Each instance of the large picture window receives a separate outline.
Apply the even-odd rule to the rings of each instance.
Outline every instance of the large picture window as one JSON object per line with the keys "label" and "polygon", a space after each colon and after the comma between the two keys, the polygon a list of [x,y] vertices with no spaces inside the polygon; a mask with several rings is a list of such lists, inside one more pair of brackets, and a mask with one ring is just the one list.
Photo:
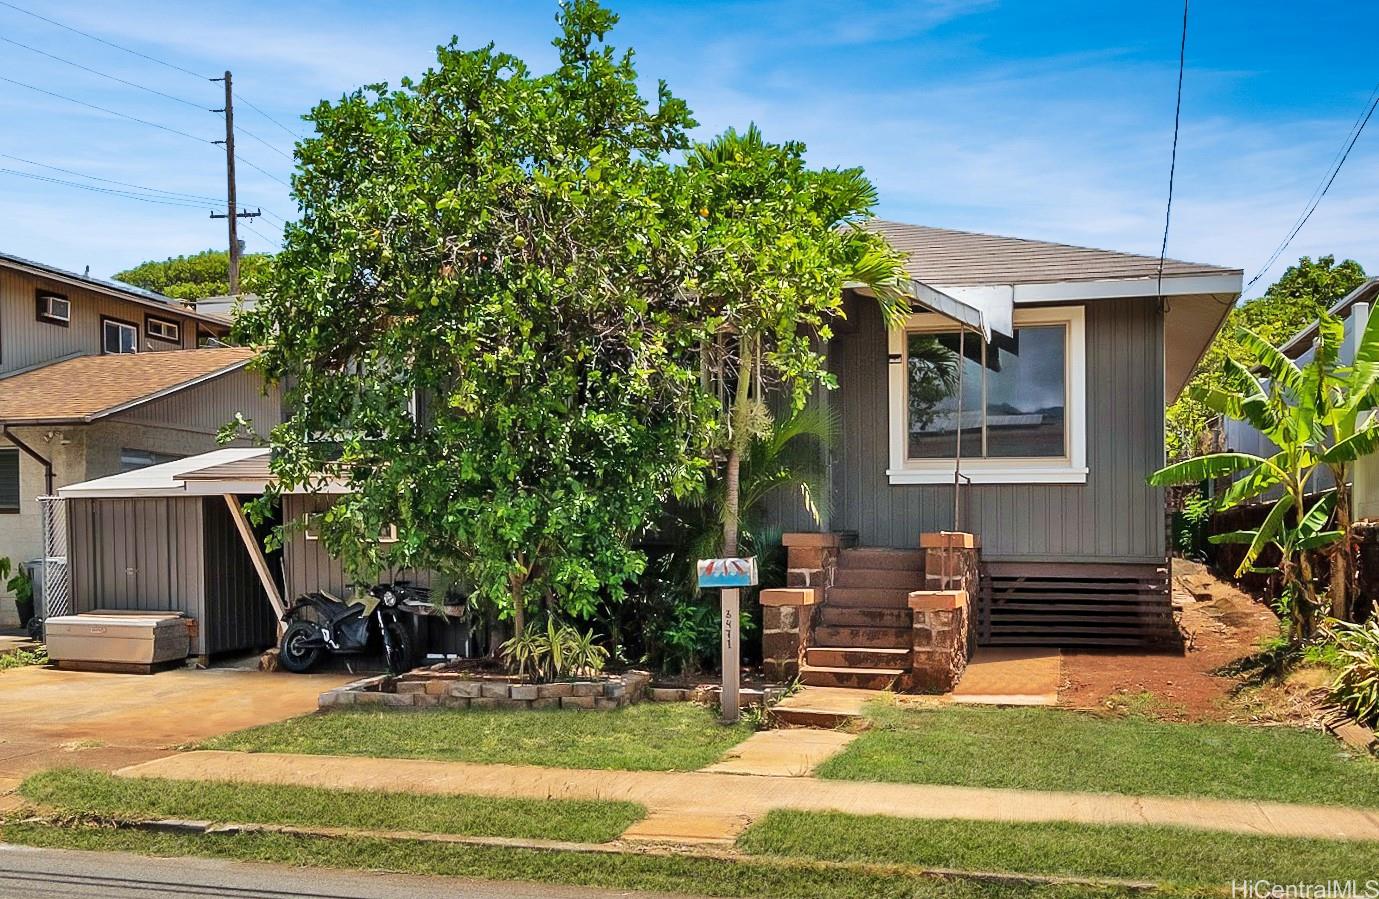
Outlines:
{"label": "large picture window", "polygon": [[1084,326],[1081,306],[1017,311],[1013,335],[994,334],[988,345],[970,331],[963,339],[949,321],[934,315],[912,316],[903,332],[892,334],[891,397],[891,464],[888,474],[893,483],[935,483],[951,481],[960,438],[963,475],[974,482],[1085,482],[1084,387]]}

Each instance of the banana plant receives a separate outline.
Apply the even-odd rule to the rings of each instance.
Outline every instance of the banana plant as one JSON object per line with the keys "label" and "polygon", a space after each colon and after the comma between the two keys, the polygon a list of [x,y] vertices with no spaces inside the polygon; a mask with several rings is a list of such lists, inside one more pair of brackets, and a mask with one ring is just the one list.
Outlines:
{"label": "banana plant", "polygon": [[[1250,424],[1279,450],[1269,457],[1237,452],[1210,453],[1167,466],[1150,476],[1149,483],[1160,486],[1192,483],[1226,477],[1234,479],[1215,499],[1215,509],[1233,508],[1272,492],[1279,494],[1259,528],[1212,536],[1214,543],[1244,543],[1248,545],[1236,574],[1262,570],[1279,573],[1284,584],[1280,601],[1292,640],[1311,638],[1319,611],[1328,608],[1312,571],[1311,553],[1324,550],[1331,558],[1330,610],[1334,617],[1348,617],[1350,589],[1350,464],[1379,448],[1379,425],[1373,408],[1379,374],[1379,316],[1371,317],[1350,364],[1340,363],[1343,323],[1330,315],[1322,315],[1311,361],[1301,366],[1254,332],[1244,328],[1238,333],[1244,357],[1226,359],[1227,387],[1193,389],[1191,395],[1219,414]],[[1279,552],[1278,566],[1257,566],[1261,554],[1271,546]],[[1313,479],[1322,469],[1330,472],[1334,487],[1319,491]]]}

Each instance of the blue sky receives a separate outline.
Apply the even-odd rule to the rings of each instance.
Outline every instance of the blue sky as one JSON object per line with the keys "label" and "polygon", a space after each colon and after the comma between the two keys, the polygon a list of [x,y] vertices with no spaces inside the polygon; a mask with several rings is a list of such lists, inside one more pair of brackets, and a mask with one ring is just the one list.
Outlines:
{"label": "blue sky", "polygon": [[[904,2],[622,2],[614,44],[636,47],[643,78],[664,78],[695,112],[703,136],[754,121],[772,138],[804,140],[816,165],[863,165],[881,191],[880,215],[898,220],[1156,254],[1161,236],[1172,124],[1181,6],[1172,0],[1133,3],[928,0]],[[1379,3],[1208,2],[1196,0],[1190,29],[1170,256],[1241,267],[1251,276],[1290,228],[1339,148],[1379,78],[1369,39],[1379,25]],[[232,69],[240,96],[299,132],[298,116],[321,98],[334,98],[360,84],[418,73],[453,33],[469,47],[492,41],[543,69],[550,65],[554,2],[258,2],[220,3],[12,0],[15,4],[202,74]],[[122,120],[0,80],[0,168],[119,189],[30,164],[37,163],[184,195],[223,196],[223,153],[210,143],[221,124],[193,105],[220,106],[219,85],[120,52],[0,5],[0,35],[177,96],[192,106],[117,84],[0,41],[0,75],[187,132],[202,141]],[[189,206],[152,204],[0,172],[0,250],[103,276],[140,261],[224,245],[224,222],[208,220],[210,204],[159,194]],[[1297,255],[1335,252],[1379,273],[1379,122],[1372,122],[1321,207],[1256,292]],[[242,202],[290,219],[288,133],[241,103],[236,122],[270,145],[240,134],[239,154],[269,174],[240,165]],[[279,231],[267,216],[243,234],[251,250],[273,249]]]}

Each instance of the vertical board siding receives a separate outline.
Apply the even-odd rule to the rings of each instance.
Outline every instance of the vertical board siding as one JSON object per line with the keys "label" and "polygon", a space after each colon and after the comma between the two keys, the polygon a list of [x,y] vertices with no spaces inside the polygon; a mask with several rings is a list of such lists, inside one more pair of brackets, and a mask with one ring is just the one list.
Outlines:
{"label": "vertical board siding", "polygon": [[[171,304],[165,309],[153,307],[10,269],[0,263],[0,375],[70,355],[101,353],[101,316],[107,316],[135,324],[139,331],[139,351],[146,352],[195,348],[197,321],[188,317]],[[71,305],[71,319],[67,326],[38,321],[36,317],[36,293],[41,288],[67,297]],[[147,338],[144,317],[149,314],[179,323],[182,331],[180,344]]]}
{"label": "vertical board siding", "polygon": [[[1086,308],[1087,458],[1089,472],[1086,485],[972,485],[963,487],[963,527],[981,535],[984,555],[991,560],[1162,561],[1166,554],[1162,491],[1145,485],[1145,477],[1163,463],[1163,321],[1154,298],[1089,301]],[[852,327],[829,344],[829,365],[840,383],[829,399],[840,418],[840,437],[832,451],[832,529],[856,531],[863,546],[914,547],[921,532],[952,528],[952,487],[947,485],[891,485],[885,473],[889,463],[888,354],[886,334],[874,302],[851,302],[847,308]],[[799,504],[779,500],[773,514],[784,529],[812,527]]]}
{"label": "vertical board siding", "polygon": [[208,636],[202,576],[202,498],[178,498],[76,499],[66,501],[69,520],[69,560],[74,610],[80,612],[101,609],[136,611],[181,611],[198,621],[200,626],[192,647],[193,654],[204,654]]}
{"label": "vertical board siding", "polygon": [[257,432],[263,435],[280,422],[282,417],[280,394],[276,386],[264,393],[264,381],[260,375],[242,368],[157,400],[140,405],[113,417],[117,420],[145,424],[172,425],[182,429],[214,434],[239,412],[252,421]]}
{"label": "vertical board siding", "polygon": [[[286,598],[290,599],[310,592],[325,591],[343,599],[353,592],[353,582],[346,572],[342,563],[330,554],[320,541],[307,539],[304,529],[293,527],[284,535],[283,560]],[[319,495],[289,494],[282,497],[284,525],[300,522],[305,515],[326,510],[334,501],[331,496]],[[382,576],[394,580],[409,580],[419,585],[429,586],[432,580],[430,572],[414,569],[403,569]]]}

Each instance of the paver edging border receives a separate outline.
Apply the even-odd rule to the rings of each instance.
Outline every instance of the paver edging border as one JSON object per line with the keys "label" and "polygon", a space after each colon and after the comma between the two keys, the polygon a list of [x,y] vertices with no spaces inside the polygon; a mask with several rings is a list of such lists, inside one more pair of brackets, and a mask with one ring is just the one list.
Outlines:
{"label": "paver edging border", "polygon": [[322,693],[318,697],[318,709],[358,706],[377,706],[397,708],[555,709],[603,710],[621,708],[648,698],[651,675],[648,671],[633,670],[570,681],[537,683],[509,678],[464,674],[447,670],[444,663],[399,675],[376,675],[360,679]]}

